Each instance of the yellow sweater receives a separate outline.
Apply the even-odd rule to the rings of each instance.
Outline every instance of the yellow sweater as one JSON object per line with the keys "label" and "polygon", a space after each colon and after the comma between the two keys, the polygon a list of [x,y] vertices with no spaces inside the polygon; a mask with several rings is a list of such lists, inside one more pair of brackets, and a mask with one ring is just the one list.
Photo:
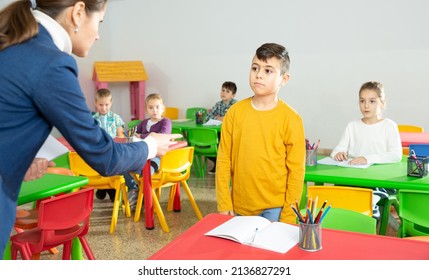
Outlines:
{"label": "yellow sweater", "polygon": [[280,221],[294,224],[297,219],[290,206],[296,200],[300,201],[302,192],[305,168],[305,140],[303,123],[301,118],[295,110],[279,98],[278,104],[274,109],[266,111],[259,111],[253,108],[250,97],[234,104],[228,111],[223,120],[219,149],[217,159],[216,182],[216,191],[218,207],[218,211],[227,211],[232,210],[241,215],[257,215],[267,208],[283,207],[280,217]]}

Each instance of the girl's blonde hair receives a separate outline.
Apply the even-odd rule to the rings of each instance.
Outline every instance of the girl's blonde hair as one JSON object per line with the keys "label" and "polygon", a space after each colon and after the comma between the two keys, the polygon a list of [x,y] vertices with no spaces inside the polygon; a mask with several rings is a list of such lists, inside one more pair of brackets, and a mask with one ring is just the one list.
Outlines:
{"label": "girl's blonde hair", "polygon": [[163,99],[161,95],[157,93],[152,93],[147,96],[145,100],[145,104],[147,105],[150,100],[160,100],[163,106],[164,106],[164,104]]}

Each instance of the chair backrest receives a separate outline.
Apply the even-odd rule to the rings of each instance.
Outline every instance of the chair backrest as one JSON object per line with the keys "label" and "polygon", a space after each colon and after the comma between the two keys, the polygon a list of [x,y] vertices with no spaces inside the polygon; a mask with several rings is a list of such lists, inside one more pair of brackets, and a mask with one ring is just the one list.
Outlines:
{"label": "chair backrest", "polygon": [[372,217],[372,213],[373,205],[372,206],[373,193],[372,189],[354,187],[340,186],[323,186],[308,186],[307,195],[313,198],[318,197],[318,202],[317,207],[321,207],[321,206],[325,200],[335,208],[340,208],[352,210],[366,215]]}
{"label": "chair backrest", "polygon": [[429,144],[410,144],[409,147],[409,155],[411,156],[412,151],[414,151],[416,155],[416,156],[420,156],[424,157],[425,156],[429,156]]}
{"label": "chair backrest", "polygon": [[94,188],[87,188],[41,201],[39,207],[38,228],[42,230],[59,230],[71,228],[83,222],[88,224],[84,226],[88,227],[90,215],[93,209],[93,198]]}
{"label": "chair backrest", "polygon": [[419,126],[413,125],[402,124],[398,124],[398,130],[401,132],[424,132],[424,128]]}
{"label": "chair backrest", "polygon": [[87,176],[100,176],[100,174],[85,162],[77,152],[70,152],[69,155],[70,168],[76,175]]}
{"label": "chair backrest", "polygon": [[186,117],[187,119],[196,120],[196,112],[201,111],[203,112],[203,115],[206,115],[208,110],[206,109],[208,108],[197,107],[193,107],[191,108],[187,108],[186,113]]}
{"label": "chair backrest", "polygon": [[179,118],[179,109],[176,107],[165,107],[164,116],[165,117],[171,120],[175,120]]}
{"label": "chair backrest", "polygon": [[398,193],[399,207],[398,215],[401,220],[401,224],[398,230],[398,237],[415,236],[429,236],[429,191],[415,190],[410,190],[400,189]]}
{"label": "chair backrest", "polygon": [[322,222],[322,227],[325,228],[355,232],[371,234],[376,234],[376,219],[355,211],[347,209],[337,208],[331,208],[324,218]]}
{"label": "chair backrest", "polygon": [[142,120],[138,119],[134,119],[136,120],[131,120],[131,121],[127,123],[127,126],[128,130],[136,126],[142,122]]}
{"label": "chair backrest", "polygon": [[186,147],[182,148],[168,151],[165,155],[161,157],[159,170],[154,174],[152,176],[153,184],[152,184],[154,188],[160,187],[168,183],[174,183],[184,181],[190,178],[190,172],[193,161],[194,147]]}
{"label": "chair backrest", "polygon": [[181,134],[183,137],[181,138],[178,139],[180,140],[184,140],[184,135],[183,130],[181,128],[177,127],[172,127],[171,133],[174,134]]}
{"label": "chair backrest", "polygon": [[217,156],[219,138],[218,137],[218,133],[216,129],[200,128],[191,128],[187,130],[187,138],[189,145],[194,147],[195,149],[194,153],[201,155],[213,156]]}

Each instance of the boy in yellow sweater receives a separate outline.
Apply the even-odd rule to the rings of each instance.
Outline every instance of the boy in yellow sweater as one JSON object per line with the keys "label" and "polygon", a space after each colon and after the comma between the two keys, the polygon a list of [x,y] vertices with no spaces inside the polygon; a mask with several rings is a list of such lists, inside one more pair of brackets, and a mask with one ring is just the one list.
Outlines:
{"label": "boy in yellow sweater", "polygon": [[296,217],[289,204],[301,199],[305,168],[305,141],[303,121],[299,114],[291,107],[278,97],[278,92],[289,80],[289,69],[290,61],[287,49],[283,46],[275,43],[266,43],[258,48],[252,62],[249,79],[254,95],[238,102],[228,110],[223,121],[216,170],[216,190],[218,209],[219,213],[229,215],[260,215],[272,221],[279,221],[296,224]]}

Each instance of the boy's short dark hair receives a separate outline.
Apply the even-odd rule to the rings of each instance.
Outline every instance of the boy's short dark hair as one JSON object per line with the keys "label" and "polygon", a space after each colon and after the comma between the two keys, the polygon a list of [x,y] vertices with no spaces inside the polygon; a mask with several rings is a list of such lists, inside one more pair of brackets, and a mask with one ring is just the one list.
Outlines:
{"label": "boy's short dark hair", "polygon": [[283,46],[279,44],[275,43],[266,43],[262,45],[256,50],[256,57],[260,60],[264,61],[265,62],[269,59],[273,57],[275,57],[281,61],[282,69],[282,73],[280,74],[288,73],[289,71],[290,64],[290,60],[287,49]]}
{"label": "boy's short dark hair", "polygon": [[236,94],[237,90],[237,87],[235,83],[230,81],[227,81],[222,84],[222,88],[225,88],[232,91],[233,94]]}
{"label": "boy's short dark hair", "polygon": [[97,90],[95,95],[96,101],[99,98],[112,97],[112,95],[110,91],[108,91],[110,90],[106,88],[102,88]]}

